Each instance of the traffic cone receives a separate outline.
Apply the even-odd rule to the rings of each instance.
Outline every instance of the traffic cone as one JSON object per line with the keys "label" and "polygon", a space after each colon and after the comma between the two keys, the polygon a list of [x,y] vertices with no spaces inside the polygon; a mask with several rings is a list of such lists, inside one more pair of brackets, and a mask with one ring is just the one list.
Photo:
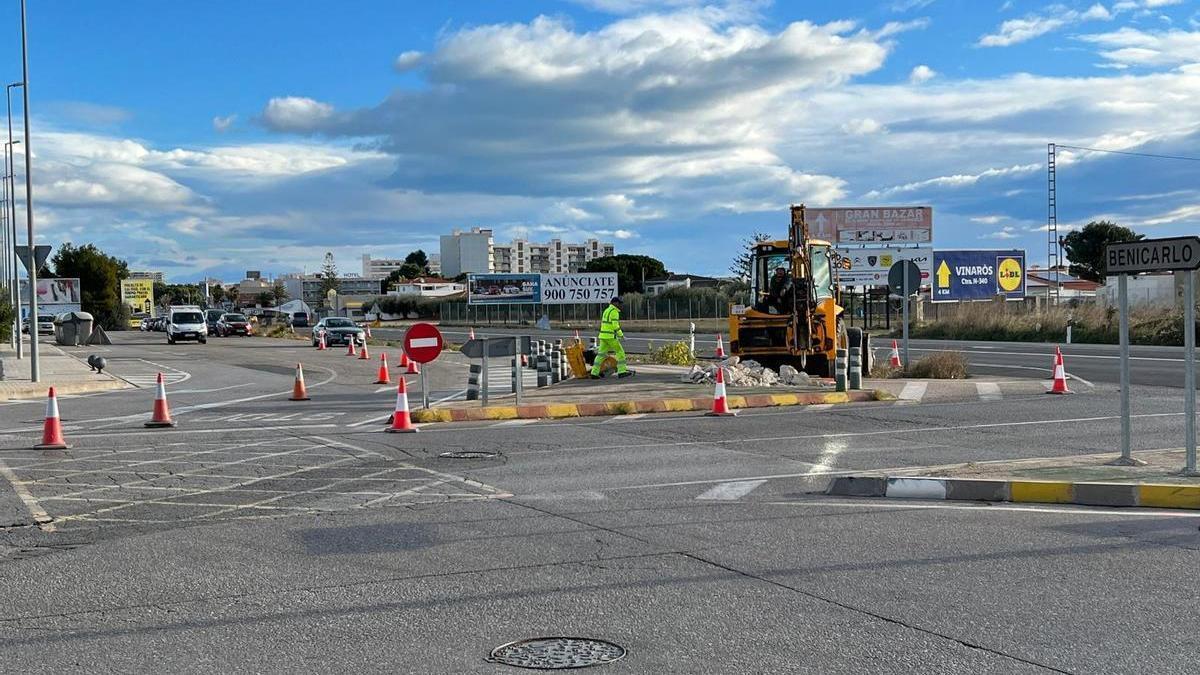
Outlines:
{"label": "traffic cone", "polygon": [[402,348],[400,352],[400,357],[398,361],[398,367],[407,369],[410,361],[405,351]]}
{"label": "traffic cone", "polygon": [[376,384],[390,384],[390,378],[387,364],[386,353],[381,353],[380,364],[378,372]]}
{"label": "traffic cone", "polygon": [[892,346],[889,359],[889,365],[892,367],[898,368],[902,367],[897,341],[893,340]]}
{"label": "traffic cone", "polygon": [[66,449],[70,447],[65,441],[63,436],[55,388],[50,386],[49,390],[44,425],[42,443],[33,447],[36,449]]}
{"label": "traffic cone", "polygon": [[305,401],[310,400],[306,390],[302,368],[302,366],[299,362],[296,367],[294,385],[292,396],[287,400],[296,401]]}
{"label": "traffic cone", "polygon": [[1068,389],[1066,378],[1064,361],[1060,349],[1056,347],[1054,366],[1053,384],[1051,389],[1046,393],[1053,394],[1070,394],[1075,393]]}
{"label": "traffic cone", "polygon": [[411,433],[419,431],[412,423],[407,400],[406,382],[402,376],[398,383],[396,404],[394,412],[392,416],[391,425],[386,431],[392,433]]}
{"label": "traffic cone", "polygon": [[409,358],[407,368],[404,374],[412,375],[416,374],[420,374],[420,370],[419,365],[415,360]]}
{"label": "traffic cone", "polygon": [[366,342],[364,341],[359,352],[358,357],[359,360],[369,360],[369,356],[368,349]]}
{"label": "traffic cone", "polygon": [[319,334],[319,337],[317,350],[322,351],[327,350],[326,338],[324,332]]}
{"label": "traffic cone", "polygon": [[723,340],[722,335],[718,333],[717,336],[716,353],[715,351],[716,358],[723,359],[726,357],[723,345]]}
{"label": "traffic cone", "polygon": [[347,343],[347,351],[346,355],[353,357],[357,355],[354,344],[354,338],[349,336]]}
{"label": "traffic cone", "polygon": [[710,416],[733,416],[735,413],[729,409],[726,396],[726,390],[723,373],[723,368],[718,367],[716,371],[713,406],[711,411],[705,415]]}
{"label": "traffic cone", "polygon": [[164,380],[161,372],[157,374],[156,390],[156,394],[153,406],[152,419],[143,425],[148,428],[158,428],[173,427],[177,424],[171,419],[166,394]]}
{"label": "traffic cone", "polygon": [[368,323],[364,325],[365,335],[367,339],[368,339],[372,338],[371,329],[371,327],[369,323]]}
{"label": "traffic cone", "polygon": [[473,327],[472,326],[469,330],[468,338],[471,340],[475,340],[476,339],[475,332]]}

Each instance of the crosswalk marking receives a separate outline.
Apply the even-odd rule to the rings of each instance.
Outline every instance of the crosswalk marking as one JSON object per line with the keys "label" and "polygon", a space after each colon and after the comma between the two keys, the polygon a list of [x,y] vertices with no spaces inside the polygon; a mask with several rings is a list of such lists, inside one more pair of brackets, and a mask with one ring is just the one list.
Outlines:
{"label": "crosswalk marking", "polygon": [[748,494],[767,481],[765,480],[751,480],[747,481],[740,481],[721,483],[708,490],[696,497],[696,500],[710,500],[731,501],[739,499]]}
{"label": "crosswalk marking", "polygon": [[902,401],[906,401],[914,403],[920,402],[925,395],[928,383],[923,381],[912,381],[905,384],[898,398]]}
{"label": "crosswalk marking", "polygon": [[[121,377],[123,379],[139,388],[146,388],[155,386],[157,381],[157,373],[150,375],[132,375]],[[190,374],[176,371],[177,372],[163,372],[164,383],[168,385],[179,383],[184,381],[190,378]]]}
{"label": "crosswalk marking", "polygon": [[976,387],[979,398],[984,401],[997,401],[1003,398],[999,385],[994,382],[977,382]]}

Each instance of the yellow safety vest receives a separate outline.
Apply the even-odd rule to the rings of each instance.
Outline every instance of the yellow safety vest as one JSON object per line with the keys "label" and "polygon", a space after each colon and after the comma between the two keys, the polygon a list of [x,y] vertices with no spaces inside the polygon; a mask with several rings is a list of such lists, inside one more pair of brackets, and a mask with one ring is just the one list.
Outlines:
{"label": "yellow safety vest", "polygon": [[603,340],[618,337],[623,337],[623,332],[620,327],[620,311],[618,307],[610,304],[603,312],[599,334],[599,339]]}

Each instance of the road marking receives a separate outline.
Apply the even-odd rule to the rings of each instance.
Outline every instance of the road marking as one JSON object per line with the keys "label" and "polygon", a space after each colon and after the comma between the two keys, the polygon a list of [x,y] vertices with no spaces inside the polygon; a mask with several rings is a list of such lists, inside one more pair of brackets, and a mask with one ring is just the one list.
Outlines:
{"label": "road marking", "polygon": [[922,381],[910,381],[905,384],[898,398],[903,401],[911,401],[918,404],[922,399],[926,392],[928,382]]}
{"label": "road marking", "polygon": [[1045,513],[1063,515],[1105,515],[1161,518],[1165,517],[1200,518],[1200,512],[1174,509],[1170,510],[1137,508],[1125,508],[1118,510],[1084,506],[1035,506],[1007,505],[985,502],[966,504],[949,502],[941,503],[921,503],[908,500],[895,500],[899,503],[889,503],[890,500],[866,499],[859,501],[854,498],[849,498],[845,501],[819,500],[775,501],[759,503],[783,506],[812,507],[846,507],[896,509],[929,509],[968,510],[981,513],[1012,512]]}
{"label": "road marking", "polygon": [[169,393],[173,395],[178,394],[214,393],[215,392],[224,391],[237,388],[252,386],[257,383],[251,382],[216,388],[204,389],[189,389],[170,391]]}
{"label": "road marking", "polygon": [[1002,393],[998,384],[994,382],[977,382],[976,387],[979,398],[984,401],[997,401],[1003,398]]}
{"label": "road marking", "polygon": [[[1024,356],[1053,359],[1053,352],[1019,352],[997,351],[988,351],[985,355],[1003,355]],[[1095,359],[1118,360],[1120,356],[1078,354],[1065,354],[1064,356],[1074,359]],[[1183,363],[1183,358],[1150,357],[1144,356],[1131,356],[1129,360],[1178,362]],[[913,347],[910,351],[923,352],[941,352],[950,350],[952,348],[934,349]],[[968,346],[960,350],[969,352],[974,349],[982,349],[982,347]]]}
{"label": "road marking", "polygon": [[385,392],[391,392],[396,391],[398,387],[390,385],[386,385],[378,388],[372,393],[377,394]]}
{"label": "road marking", "polygon": [[696,497],[696,500],[707,500],[730,501],[738,500],[766,482],[766,480],[753,480],[749,481],[722,483],[717,485]]}
{"label": "road marking", "polygon": [[11,469],[0,458],[0,473],[11,485],[14,492],[27,508],[39,528],[46,532],[54,532],[56,529],[52,519],[40,505],[37,500],[22,483]]}
{"label": "road marking", "polygon": [[604,420],[599,423],[611,423],[629,421],[641,419],[646,417],[647,413],[636,413],[617,416]]}
{"label": "road marking", "polygon": [[819,458],[817,463],[814,467],[814,472],[818,473],[829,471],[835,463],[838,456],[843,452],[848,449],[848,443],[843,439],[828,439],[825,444],[825,448]]}
{"label": "road marking", "polygon": [[[139,435],[207,434],[220,433],[250,433],[269,432],[277,430],[336,428],[338,424],[301,424],[299,425],[278,425],[237,428],[203,429],[182,429],[178,428],[168,429],[120,430],[120,436]],[[113,433],[78,433],[71,434],[71,438],[113,438]]]}
{"label": "road marking", "polygon": [[509,427],[522,426],[535,423],[539,421],[538,419],[512,419],[490,425],[493,427]]}

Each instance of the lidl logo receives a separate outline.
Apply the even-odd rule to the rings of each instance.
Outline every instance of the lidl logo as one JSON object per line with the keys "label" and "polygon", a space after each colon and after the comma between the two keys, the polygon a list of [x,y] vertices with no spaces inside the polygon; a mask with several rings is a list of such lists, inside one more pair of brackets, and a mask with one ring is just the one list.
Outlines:
{"label": "lidl logo", "polygon": [[1004,292],[1009,293],[1017,291],[1021,287],[1023,279],[1023,267],[1021,259],[1014,257],[998,258],[997,273],[997,282],[1000,289]]}

